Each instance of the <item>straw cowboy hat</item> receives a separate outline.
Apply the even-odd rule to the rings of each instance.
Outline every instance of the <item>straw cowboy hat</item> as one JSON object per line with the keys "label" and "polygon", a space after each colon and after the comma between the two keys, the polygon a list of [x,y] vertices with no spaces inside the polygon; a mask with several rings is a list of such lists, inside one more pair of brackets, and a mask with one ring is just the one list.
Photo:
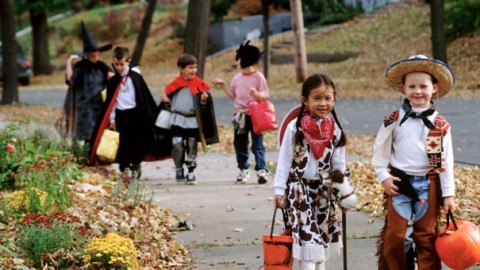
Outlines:
{"label": "straw cowboy hat", "polygon": [[95,39],[89,31],[88,29],[83,21],[81,21],[81,26],[83,41],[83,51],[80,56],[82,56],[86,55],[92,52],[99,51],[101,52],[111,50],[112,46],[113,45],[109,44],[99,47]]}
{"label": "straw cowboy hat", "polygon": [[455,83],[455,75],[449,66],[444,62],[421,55],[415,55],[405,59],[401,60],[393,64],[386,69],[385,73],[387,84],[394,89],[403,93],[403,80],[405,75],[414,72],[425,72],[430,74],[438,80],[438,97],[442,97],[452,90]]}

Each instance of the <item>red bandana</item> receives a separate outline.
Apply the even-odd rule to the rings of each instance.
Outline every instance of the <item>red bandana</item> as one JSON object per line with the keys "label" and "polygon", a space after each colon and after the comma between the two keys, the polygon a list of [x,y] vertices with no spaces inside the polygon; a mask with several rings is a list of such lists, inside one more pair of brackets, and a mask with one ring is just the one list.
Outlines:
{"label": "red bandana", "polygon": [[325,149],[330,142],[333,137],[334,133],[334,125],[335,123],[333,117],[327,116],[323,119],[319,128],[314,118],[307,114],[302,117],[301,122],[302,131],[313,152],[315,159],[320,159],[322,156]]}
{"label": "red bandana", "polygon": [[179,76],[176,78],[170,83],[166,86],[165,91],[167,95],[172,93],[179,89],[186,87],[188,87],[193,94],[203,93],[204,92],[210,90],[210,86],[200,78],[196,75],[193,79],[187,80],[182,77],[183,76]]}

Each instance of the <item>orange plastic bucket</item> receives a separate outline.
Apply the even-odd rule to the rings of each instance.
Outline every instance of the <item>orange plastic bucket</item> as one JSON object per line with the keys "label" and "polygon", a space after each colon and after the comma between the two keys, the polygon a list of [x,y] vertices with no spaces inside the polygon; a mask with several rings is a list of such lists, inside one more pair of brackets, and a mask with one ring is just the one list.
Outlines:
{"label": "orange plastic bucket", "polygon": [[292,249],[293,240],[291,236],[273,235],[263,235],[263,242],[264,264],[264,270],[275,270],[292,269],[293,262]]}
{"label": "orange plastic bucket", "polygon": [[291,231],[287,229],[288,218],[284,210],[282,209],[284,225],[285,225],[285,231],[280,235],[273,235],[275,220],[276,212],[278,208],[275,208],[273,216],[270,234],[266,235],[263,235],[264,270],[288,270],[292,269],[293,262],[292,249],[293,243],[293,239],[291,235]]}

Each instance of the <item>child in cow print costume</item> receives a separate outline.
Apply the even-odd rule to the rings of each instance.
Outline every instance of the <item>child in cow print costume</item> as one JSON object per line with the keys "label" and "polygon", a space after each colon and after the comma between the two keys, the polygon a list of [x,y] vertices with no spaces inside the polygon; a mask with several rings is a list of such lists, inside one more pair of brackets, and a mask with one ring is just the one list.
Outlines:
{"label": "child in cow print costume", "polygon": [[346,137],[338,120],[334,107],[336,96],[335,86],[333,82],[328,76],[321,74],[314,74],[306,79],[302,86],[302,104],[297,118],[290,122],[285,131],[279,152],[278,163],[274,181],[275,197],[275,207],[286,208],[292,228],[293,244],[293,256],[299,263],[301,269],[310,269],[314,270],[325,269],[325,263],[329,253],[340,252],[342,247],[340,226],[337,214],[339,207],[335,192],[330,181],[331,175],[335,170],[345,174],[346,169],[345,158],[345,151]]}

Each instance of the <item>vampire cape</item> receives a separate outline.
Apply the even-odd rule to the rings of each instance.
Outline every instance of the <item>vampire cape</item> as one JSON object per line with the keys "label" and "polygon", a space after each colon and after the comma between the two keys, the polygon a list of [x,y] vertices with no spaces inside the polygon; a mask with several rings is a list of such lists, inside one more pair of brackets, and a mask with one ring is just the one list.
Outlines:
{"label": "vampire cape", "polygon": [[[147,145],[151,146],[147,148],[147,153],[145,153],[144,161],[151,161],[165,159],[170,157],[171,149],[171,138],[167,132],[168,131],[156,129],[154,124],[156,116],[157,106],[155,101],[151,93],[142,76],[134,71],[130,70],[128,75],[132,81],[135,91],[136,105],[141,111],[143,119],[147,126]],[[118,87],[121,81],[121,77],[118,73],[110,79],[107,85],[107,98],[105,102],[96,127],[92,140],[92,145],[90,155],[90,164],[100,163],[96,154],[96,150],[98,146],[103,130],[110,126],[110,122],[109,117],[111,112],[114,108],[116,97],[119,91]],[[159,134],[159,132],[164,132],[164,134]]]}

